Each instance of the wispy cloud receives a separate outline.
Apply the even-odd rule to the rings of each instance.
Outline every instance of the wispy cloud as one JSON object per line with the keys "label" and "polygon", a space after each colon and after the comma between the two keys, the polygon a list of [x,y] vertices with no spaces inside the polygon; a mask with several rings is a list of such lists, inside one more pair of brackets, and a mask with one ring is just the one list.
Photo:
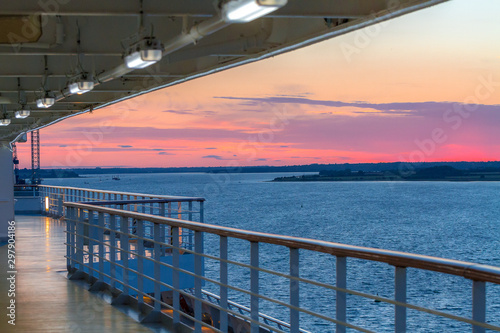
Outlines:
{"label": "wispy cloud", "polygon": [[[408,102],[386,103],[370,103],[358,101],[354,102],[349,102],[325,100],[318,100],[300,97],[294,97],[278,95],[270,97],[242,97],[220,96],[214,98],[244,101],[243,103],[257,103],[280,104],[294,104],[314,106],[320,106],[337,108],[346,107],[350,107],[371,110],[369,111],[354,111],[354,113],[379,113],[397,115],[424,115],[429,113],[442,112],[457,106],[457,102],[436,102],[432,101],[424,102]],[[487,105],[479,104],[477,107],[478,111],[485,110],[500,112],[500,105]]]}
{"label": "wispy cloud", "polygon": [[186,109],[184,110],[164,110],[161,112],[168,113],[169,113],[181,115],[203,115],[208,116],[217,114],[217,112],[216,111],[206,110],[196,110]]}
{"label": "wispy cloud", "polygon": [[224,160],[225,160],[222,156],[216,155],[205,155],[207,156],[203,156],[202,158],[209,159]]}
{"label": "wispy cloud", "polygon": [[179,114],[183,115],[188,114],[192,114],[193,110],[165,110],[161,112],[168,113]]}

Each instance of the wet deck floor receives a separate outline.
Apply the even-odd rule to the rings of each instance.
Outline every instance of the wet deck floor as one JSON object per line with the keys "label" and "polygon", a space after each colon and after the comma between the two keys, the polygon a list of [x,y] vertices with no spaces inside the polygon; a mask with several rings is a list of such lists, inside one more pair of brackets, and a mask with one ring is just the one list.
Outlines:
{"label": "wet deck floor", "polygon": [[65,240],[64,223],[50,218],[39,216],[16,216],[16,293],[15,297],[16,311],[15,327],[7,323],[6,308],[10,299],[8,295],[9,283],[8,285],[7,249],[6,245],[0,247],[0,309],[0,332],[100,332],[153,332],[119,310],[105,302],[102,298],[91,293],[80,285],[66,278]]}

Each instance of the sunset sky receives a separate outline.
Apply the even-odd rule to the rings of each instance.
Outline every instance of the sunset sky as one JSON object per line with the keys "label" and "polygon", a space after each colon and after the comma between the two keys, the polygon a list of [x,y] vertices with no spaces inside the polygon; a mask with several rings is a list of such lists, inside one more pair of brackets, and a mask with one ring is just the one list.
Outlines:
{"label": "sunset sky", "polygon": [[[500,19],[500,0],[456,0],[390,21],[377,30],[359,31],[270,59],[229,70],[158,91],[141,97],[69,119],[41,130],[41,167],[154,167],[260,165],[290,165],[316,163],[343,163],[407,161],[473,161],[500,160]],[[30,167],[29,142],[18,146],[22,168]]]}

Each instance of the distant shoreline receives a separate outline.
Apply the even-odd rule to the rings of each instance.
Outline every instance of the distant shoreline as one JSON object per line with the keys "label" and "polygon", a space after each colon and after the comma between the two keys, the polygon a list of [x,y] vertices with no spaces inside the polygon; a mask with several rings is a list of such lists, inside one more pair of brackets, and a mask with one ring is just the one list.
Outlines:
{"label": "distant shoreline", "polygon": [[[414,163],[394,162],[372,163],[315,164],[279,166],[235,166],[227,167],[223,166],[209,167],[165,167],[139,168],[123,167],[103,168],[99,167],[89,168],[42,169],[39,174],[43,178],[78,178],[82,175],[90,176],[97,175],[144,174],[171,173],[206,173],[210,174],[227,173],[243,174],[248,173],[297,173],[295,174],[330,172],[343,172],[347,170],[365,173],[362,179],[346,179],[345,176],[332,179],[323,178],[319,181],[347,181],[351,180],[366,181],[389,181],[404,180],[398,175],[415,172],[422,169],[448,166],[460,171],[469,172],[497,172],[500,176],[500,161],[476,162],[460,161],[462,162],[430,162]],[[457,179],[435,179],[435,175],[431,177],[422,177],[428,180],[473,181],[477,180],[486,181],[500,180],[492,177],[486,173],[487,179],[465,178],[463,174]],[[21,179],[31,179],[31,169],[24,168],[18,171]],[[393,176],[375,179],[366,175],[374,172],[378,176],[389,173]],[[318,181],[312,178],[303,180],[295,179],[286,179],[276,181]],[[357,175],[349,175],[359,177]]]}
{"label": "distant shoreline", "polygon": [[320,171],[319,174],[275,178],[272,182],[303,182],[324,181],[328,182],[351,181],[438,181],[461,182],[484,181],[500,181],[500,169],[484,169],[462,170],[456,169],[450,166],[433,166],[435,167],[423,168],[403,173],[399,173],[396,171],[374,172],[352,171],[348,169],[340,171],[330,171],[328,170]]}
{"label": "distant shoreline", "polygon": [[484,182],[489,182],[500,181],[500,177],[483,179],[477,178],[470,178],[466,177],[453,179],[451,178],[433,178],[411,179],[406,179],[402,178],[396,179],[380,179],[358,178],[354,178],[350,179],[346,178],[339,178],[337,179],[325,177],[312,178],[312,177],[301,178],[301,176],[295,177],[279,177],[267,182],[389,182],[387,181],[396,182],[408,182],[431,181],[436,181],[459,182],[475,182],[479,181]]}

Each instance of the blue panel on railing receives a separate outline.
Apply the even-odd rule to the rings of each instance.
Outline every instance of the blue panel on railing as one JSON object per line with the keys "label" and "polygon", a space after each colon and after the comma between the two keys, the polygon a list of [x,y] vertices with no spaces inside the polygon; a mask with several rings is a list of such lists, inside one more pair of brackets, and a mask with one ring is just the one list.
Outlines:
{"label": "blue panel on railing", "polygon": [[[180,268],[187,271],[194,272],[194,254],[185,254],[180,256]],[[194,288],[194,280],[193,276],[180,272],[180,289]],[[161,281],[172,286],[172,272],[170,267],[161,266]],[[154,263],[149,260],[144,260],[144,275],[152,277],[154,276]],[[136,273],[129,271],[128,274],[128,285],[134,288],[138,288],[138,277]],[[144,278],[144,293],[150,293],[154,292],[154,283],[147,278]],[[115,267],[114,277],[119,281],[119,283],[123,281],[122,267]],[[133,270],[137,270],[138,259],[128,259],[128,267]],[[107,260],[104,264],[104,273],[112,276],[110,269],[111,264]],[[163,263],[171,265],[172,263],[172,256],[165,256],[160,259]],[[134,296],[137,295],[136,291],[129,289],[129,294]],[[93,263],[93,269],[99,269],[99,263]],[[104,282],[110,284],[110,278],[104,276]],[[162,285],[161,286],[161,291],[168,291],[170,289]],[[85,265],[84,271],[89,274],[89,268]],[[117,259],[116,263],[121,265],[122,261]]]}

